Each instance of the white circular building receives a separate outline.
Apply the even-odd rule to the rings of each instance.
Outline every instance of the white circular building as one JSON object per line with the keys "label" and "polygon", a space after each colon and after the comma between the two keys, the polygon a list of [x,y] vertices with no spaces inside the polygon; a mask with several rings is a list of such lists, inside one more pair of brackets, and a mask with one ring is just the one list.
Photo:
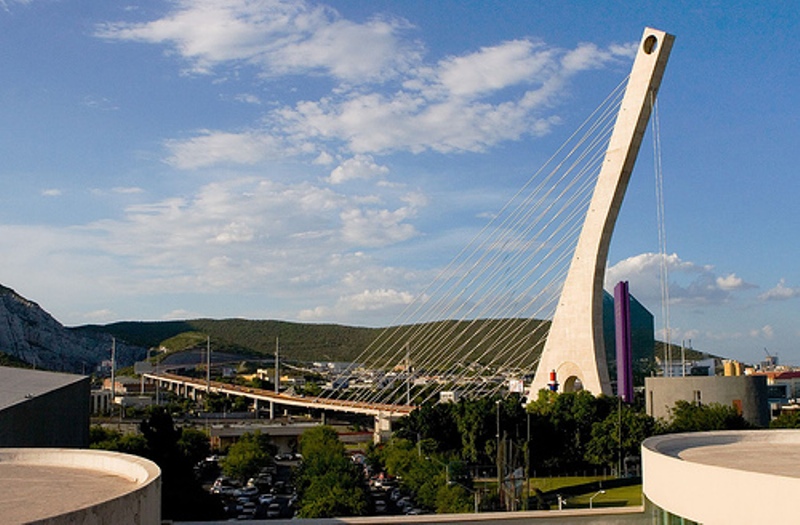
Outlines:
{"label": "white circular building", "polygon": [[642,444],[643,480],[643,491],[648,500],[657,507],[656,512],[663,519],[670,519],[669,515],[707,525],[718,524],[730,525],[763,523],[778,524],[798,523],[797,499],[800,494],[800,430],[756,430],[752,431],[722,431],[665,435],[649,438]]}
{"label": "white circular building", "polygon": [[158,525],[161,521],[161,471],[155,463],[140,457],[105,451],[76,449],[20,448],[0,448],[0,477],[4,491],[0,497],[0,515],[4,524],[33,523],[51,525],[69,524],[82,525],[117,524]]}

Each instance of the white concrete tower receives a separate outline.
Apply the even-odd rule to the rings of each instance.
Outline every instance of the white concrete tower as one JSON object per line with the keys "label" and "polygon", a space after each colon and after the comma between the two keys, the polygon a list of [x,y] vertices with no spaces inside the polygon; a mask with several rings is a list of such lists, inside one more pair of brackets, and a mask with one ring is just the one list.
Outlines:
{"label": "white concrete tower", "polygon": [[604,275],[611,236],[649,118],[675,36],[647,27],[642,37],[605,157],[547,339],[529,394],[529,399],[535,399],[540,389],[547,388],[554,370],[559,391],[574,391],[581,387],[595,394],[612,394],[603,340],[602,303]]}

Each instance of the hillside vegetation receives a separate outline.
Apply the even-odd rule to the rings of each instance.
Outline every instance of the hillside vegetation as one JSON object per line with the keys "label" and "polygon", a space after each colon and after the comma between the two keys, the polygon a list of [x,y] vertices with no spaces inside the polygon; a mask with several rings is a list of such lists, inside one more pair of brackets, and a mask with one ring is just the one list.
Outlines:
{"label": "hillside vegetation", "polygon": [[[388,333],[388,343],[405,340],[411,330],[418,330],[417,326],[405,326],[386,329],[348,326],[332,324],[312,324],[267,320],[228,319],[224,320],[198,319],[182,321],[147,322],[120,322],[102,326],[90,326],[81,328],[106,332],[131,344],[147,348],[164,346],[172,351],[177,351],[205,346],[207,337],[211,337],[212,350],[255,355],[273,355],[279,339],[281,355],[299,361],[353,361],[382,334]],[[434,333],[443,323],[464,325],[463,335],[453,336],[468,341],[482,326],[484,333],[514,333],[516,328],[524,325],[520,336],[498,343],[499,336],[489,336],[476,343],[489,347],[494,344],[513,345],[531,349],[530,363],[538,356],[541,330],[535,330],[543,321],[520,319],[504,320],[482,320],[471,324],[465,321],[442,321],[423,325],[423,332]],[[493,330],[494,325],[503,323],[505,331]],[[425,335],[415,337],[425,345]],[[452,333],[462,333],[459,329]],[[457,358],[458,351],[452,357]]]}

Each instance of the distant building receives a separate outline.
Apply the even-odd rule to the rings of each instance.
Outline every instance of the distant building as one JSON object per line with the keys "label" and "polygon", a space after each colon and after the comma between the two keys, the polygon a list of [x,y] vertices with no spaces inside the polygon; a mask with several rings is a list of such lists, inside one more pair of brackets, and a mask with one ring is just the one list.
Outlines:
{"label": "distant building", "polygon": [[87,376],[5,367],[0,368],[0,447],[51,447],[74,448],[89,447],[90,402],[90,380]]}
{"label": "distant building", "polygon": [[679,355],[669,363],[659,362],[660,371],[660,375],[666,377],[704,376],[714,376],[716,371],[716,359],[710,358],[699,360],[690,360],[682,361]]}
{"label": "distant building", "polygon": [[736,377],[716,376],[689,376],[685,377],[645,377],[646,412],[650,416],[667,420],[671,417],[671,410],[679,400],[703,404],[716,403],[735,407],[740,414],[749,422],[760,427],[768,426],[770,419],[766,378],[762,376],[740,376]]}
{"label": "distant building", "polygon": [[458,392],[454,391],[441,391],[439,394],[439,403],[456,403],[459,399]]}
{"label": "distant building", "polygon": [[105,415],[111,413],[112,403],[111,390],[99,389],[93,389],[91,392],[91,415]]}
{"label": "distant building", "polygon": [[776,418],[783,410],[797,410],[797,405],[800,398],[800,371],[796,370],[755,372],[749,375],[756,377],[759,376],[765,377],[767,382],[767,389],[771,415]]}
{"label": "distant building", "polygon": [[[115,395],[139,395],[143,393],[154,393],[156,388],[154,384],[150,383],[145,383],[140,379],[124,376],[117,376],[114,381],[113,390]],[[103,381],[103,389],[108,390],[112,390],[111,378],[105,378]]]}

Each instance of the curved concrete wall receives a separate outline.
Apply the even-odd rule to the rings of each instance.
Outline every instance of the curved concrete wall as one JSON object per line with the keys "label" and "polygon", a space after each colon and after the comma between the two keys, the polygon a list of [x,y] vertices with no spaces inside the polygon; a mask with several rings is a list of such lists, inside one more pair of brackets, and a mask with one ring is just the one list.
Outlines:
{"label": "curved concrete wall", "polygon": [[[794,523],[798,520],[796,502],[800,489],[800,468],[794,468],[795,476],[786,473],[786,462],[796,462],[795,452],[800,456],[800,431],[761,431],[708,432],[660,436],[647,439],[642,446],[643,478],[643,492],[649,500],[670,513],[707,525],[717,524]],[[771,473],[771,463],[775,467],[773,472],[785,471],[781,474]]]}
{"label": "curved concrete wall", "polygon": [[[14,449],[0,449],[0,463],[45,467],[77,469],[90,472],[96,472],[98,476],[117,476],[131,482],[132,490],[127,490],[114,497],[84,508],[78,508],[48,518],[35,520],[29,523],[53,525],[62,524],[97,525],[114,523],[125,524],[157,525],[161,523],[161,471],[155,463],[140,457],[119,453],[95,450],[18,448]],[[75,491],[81,491],[81,486],[74,486]]]}

